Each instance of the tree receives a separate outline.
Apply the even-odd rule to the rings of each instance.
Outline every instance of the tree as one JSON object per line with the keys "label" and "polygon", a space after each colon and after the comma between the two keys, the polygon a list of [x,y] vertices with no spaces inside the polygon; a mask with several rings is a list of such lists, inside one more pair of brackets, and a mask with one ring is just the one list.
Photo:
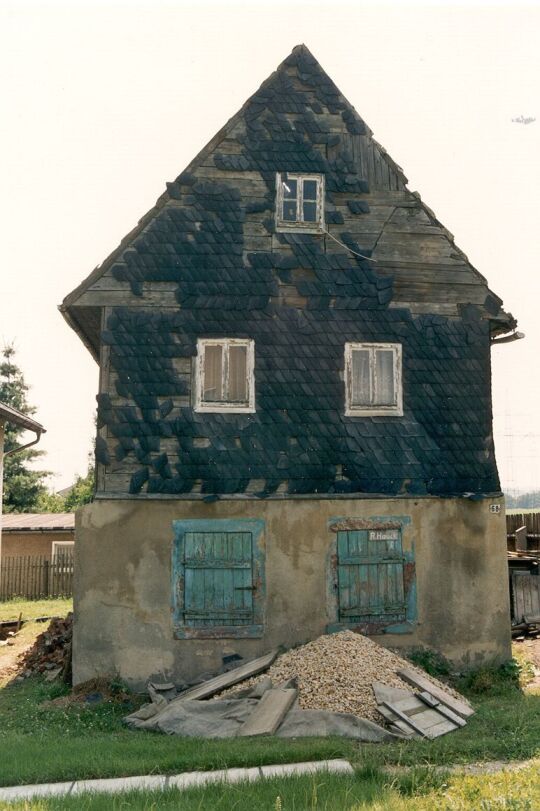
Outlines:
{"label": "tree", "polygon": [[89,503],[93,500],[95,485],[95,470],[93,462],[89,457],[88,471],[85,477],[77,476],[74,485],[66,497],[64,503],[65,507],[65,511],[73,511],[82,506]]}
{"label": "tree", "polygon": [[[43,456],[44,452],[30,448],[4,458],[4,487],[3,508],[4,512],[27,512],[38,511],[40,499],[47,492],[44,481],[50,474],[49,472],[33,470],[29,465],[35,460]],[[15,351],[13,345],[6,345],[3,350],[0,365],[0,401],[19,410],[30,417],[37,410],[26,400],[29,388],[19,367],[14,363]],[[5,428],[5,450],[8,451],[25,443],[20,437],[24,432],[23,427],[7,422]]]}

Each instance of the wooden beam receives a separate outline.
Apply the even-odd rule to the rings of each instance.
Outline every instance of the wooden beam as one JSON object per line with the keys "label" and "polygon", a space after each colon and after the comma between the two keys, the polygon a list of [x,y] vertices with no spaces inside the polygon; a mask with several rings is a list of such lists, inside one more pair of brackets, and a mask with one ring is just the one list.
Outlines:
{"label": "wooden beam", "polygon": [[428,692],[442,704],[455,712],[463,718],[468,718],[474,714],[474,710],[462,700],[457,699],[439,687],[428,678],[423,676],[412,669],[404,669],[399,671],[397,675],[405,682],[422,691]]}
{"label": "wooden beam", "polygon": [[282,723],[297,696],[297,690],[293,688],[286,688],[276,687],[265,692],[250,716],[238,732],[238,736],[250,736],[273,735]]}
{"label": "wooden beam", "polygon": [[181,693],[177,700],[182,700],[186,699],[195,700],[199,700],[208,698],[229,687],[268,669],[278,654],[278,650],[274,649],[269,653],[256,659],[250,661],[240,666]]}

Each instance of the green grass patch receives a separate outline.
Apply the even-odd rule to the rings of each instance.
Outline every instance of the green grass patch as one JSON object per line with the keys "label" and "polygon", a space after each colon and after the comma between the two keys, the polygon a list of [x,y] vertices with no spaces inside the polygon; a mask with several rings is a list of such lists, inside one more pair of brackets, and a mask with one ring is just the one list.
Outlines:
{"label": "green grass patch", "polygon": [[30,620],[39,617],[50,616],[48,617],[56,616],[65,617],[68,612],[72,611],[73,603],[72,598],[56,598],[31,601],[24,599],[16,599],[0,602],[0,621],[17,620],[22,612],[22,620]]}
{"label": "green grass patch", "polygon": [[[93,704],[72,704],[68,706],[51,706],[48,702],[71,692],[64,684],[45,682],[37,676],[0,688],[0,785],[10,785],[148,774],[173,774],[186,771],[244,767],[344,757],[363,769],[361,783],[367,783],[384,767],[394,765],[431,767],[480,761],[527,759],[540,756],[540,694],[524,693],[520,688],[527,663],[524,657],[518,664],[512,663],[501,668],[485,668],[465,676],[459,685],[472,699],[476,712],[464,728],[432,741],[412,741],[383,744],[359,744],[346,739],[312,738],[303,739],[205,740],[184,738],[143,731],[128,730],[121,721],[143,698],[136,696]],[[40,606],[52,608],[50,613],[65,614],[71,607],[70,600],[33,603],[14,601],[0,606],[10,606],[12,615],[18,616],[22,606],[35,608],[37,616],[49,613]],[[421,779],[426,785],[426,778],[413,776],[408,792],[419,792],[412,780]],[[407,796],[405,784],[400,783],[399,796]],[[440,669],[440,662],[430,659],[427,664]]]}
{"label": "green grass patch", "polygon": [[361,747],[362,762],[380,766],[385,764],[416,765],[439,765],[462,764],[479,761],[528,759],[540,756],[540,695],[524,694],[518,690],[512,690],[502,694],[479,696],[472,700],[477,713],[468,719],[466,727],[431,741],[420,740],[386,744],[378,747],[366,744]]}
{"label": "green grass patch", "polygon": [[413,741],[382,744],[358,744],[345,739],[311,738],[304,739],[208,740],[171,737],[152,732],[127,730],[121,721],[133,705],[114,702],[61,708],[44,706],[42,702],[68,693],[67,687],[57,684],[47,684],[35,677],[0,690],[0,750],[2,754],[0,785],[145,774],[168,774],[186,771],[240,767],[344,757],[356,764],[375,769],[389,765],[445,765],[478,761],[525,759],[540,756],[540,695],[526,694],[515,688],[492,695],[475,696],[473,700],[477,711],[464,728],[432,741]]}
{"label": "green grass patch", "polygon": [[91,794],[13,804],[8,807],[16,811],[136,811],[209,811],[303,811],[448,811],[486,809],[511,809],[515,811],[533,811],[540,806],[540,783],[537,764],[521,771],[469,776],[437,773],[432,770],[418,769],[394,778],[380,772],[362,769],[350,776],[344,775],[319,774],[300,777],[273,778],[255,782],[232,785],[219,784],[184,791],[172,790],[161,792],[133,792],[117,795]]}
{"label": "green grass patch", "polygon": [[127,730],[121,719],[133,709],[133,705],[104,702],[98,705],[80,706],[76,705],[64,708],[42,706],[45,701],[67,694],[67,688],[59,684],[48,684],[36,678],[31,678],[0,690],[0,750],[2,754],[0,785],[159,773],[163,774],[187,771],[240,767],[354,756],[356,747],[349,741],[323,738],[288,740],[273,738],[257,740],[205,740],[173,737],[151,732]]}

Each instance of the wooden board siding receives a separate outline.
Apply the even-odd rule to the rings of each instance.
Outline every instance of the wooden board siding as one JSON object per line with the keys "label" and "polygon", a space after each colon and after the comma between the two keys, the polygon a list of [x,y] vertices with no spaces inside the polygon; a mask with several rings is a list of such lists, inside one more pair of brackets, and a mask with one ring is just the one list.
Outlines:
{"label": "wooden board siding", "polygon": [[540,576],[527,573],[517,572],[512,572],[512,583],[513,615],[516,622],[522,622],[524,621],[529,623],[540,622]]}

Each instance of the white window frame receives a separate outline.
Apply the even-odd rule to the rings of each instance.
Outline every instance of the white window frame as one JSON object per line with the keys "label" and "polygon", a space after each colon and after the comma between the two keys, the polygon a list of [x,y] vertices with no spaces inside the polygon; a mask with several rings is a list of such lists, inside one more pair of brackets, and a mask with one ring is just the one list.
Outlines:
{"label": "white window frame", "polygon": [[[325,179],[323,174],[276,172],[276,231],[301,231],[307,233],[320,233],[325,230],[324,213],[325,189]],[[303,182],[308,179],[317,182],[317,198],[316,202],[317,222],[305,222],[301,220],[292,221],[283,219],[283,211],[284,199],[282,181],[283,176],[297,181],[298,194],[297,199],[297,215],[303,216]]]}
{"label": "white window frame", "polygon": [[[61,557],[58,552],[58,548],[67,546],[71,547],[68,553],[74,554],[74,541],[52,541],[52,551],[51,560],[52,564],[57,566],[56,572],[58,574],[68,573],[72,570],[70,566],[66,565],[60,568],[56,565]],[[74,561],[72,555],[71,559],[72,565]]]}
{"label": "white window frame", "polygon": [[[345,343],[345,416],[403,416],[402,366],[402,345],[397,343],[352,343]],[[375,350],[392,350],[394,355],[393,362],[394,388],[396,395],[396,403],[388,406],[377,404],[370,406],[352,404],[352,353],[356,350],[368,350],[370,354],[370,375],[373,382],[375,378]]]}
{"label": "white window frame", "polygon": [[70,550],[67,551],[74,551],[74,541],[52,541],[52,554],[53,560],[57,556],[58,552],[57,551],[58,547],[65,547],[70,546]]}
{"label": "white window frame", "polygon": [[[197,353],[195,367],[195,398],[194,411],[201,413],[255,413],[254,345],[254,339],[217,338],[197,339]],[[228,385],[228,374],[229,366],[228,361],[230,346],[247,346],[246,359],[247,387],[247,399],[245,404],[234,402],[209,402],[203,400],[204,386],[205,350],[206,346],[220,346],[225,350],[223,356],[225,360],[222,371],[224,388],[226,392]]]}

